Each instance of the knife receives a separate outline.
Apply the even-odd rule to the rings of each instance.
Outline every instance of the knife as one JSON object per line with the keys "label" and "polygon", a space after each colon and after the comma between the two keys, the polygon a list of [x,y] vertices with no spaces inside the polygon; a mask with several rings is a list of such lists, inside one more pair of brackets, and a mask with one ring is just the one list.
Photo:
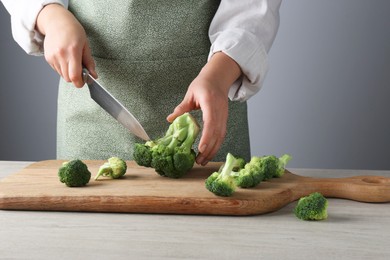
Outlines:
{"label": "knife", "polygon": [[91,76],[86,68],[83,68],[82,74],[84,82],[87,84],[90,92],[91,98],[120,123],[132,133],[146,141],[151,140],[142,126],[134,116],[113,96],[97,81]]}

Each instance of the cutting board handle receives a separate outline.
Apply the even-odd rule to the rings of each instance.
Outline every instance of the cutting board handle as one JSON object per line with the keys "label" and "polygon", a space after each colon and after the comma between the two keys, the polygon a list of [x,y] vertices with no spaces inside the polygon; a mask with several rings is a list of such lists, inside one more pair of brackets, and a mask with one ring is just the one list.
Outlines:
{"label": "cutting board handle", "polygon": [[316,178],[304,177],[299,183],[299,189],[293,190],[296,199],[314,192],[320,192],[326,197],[344,198],[364,202],[390,202],[390,178],[379,176],[353,176],[355,177],[341,178]]}

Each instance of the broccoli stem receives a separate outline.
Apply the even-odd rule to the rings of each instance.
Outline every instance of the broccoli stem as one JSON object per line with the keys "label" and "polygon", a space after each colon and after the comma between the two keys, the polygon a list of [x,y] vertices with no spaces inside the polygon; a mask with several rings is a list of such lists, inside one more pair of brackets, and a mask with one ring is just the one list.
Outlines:
{"label": "broccoli stem", "polygon": [[167,146],[172,141],[173,135],[167,135],[157,140],[156,144],[159,144]]}
{"label": "broccoli stem", "polygon": [[236,158],[231,154],[229,152],[226,158],[226,161],[221,171],[220,177],[222,178],[229,177],[232,175],[232,172],[236,162]]}
{"label": "broccoli stem", "polygon": [[[187,141],[188,133],[188,128],[190,128],[186,125],[188,124],[185,119],[181,119],[176,122],[170,125],[164,137],[163,137],[159,139],[155,142],[151,142],[150,148],[158,144],[162,145],[167,146],[170,150],[171,151],[183,141]],[[188,146],[192,146],[192,143],[186,142]]]}
{"label": "broccoli stem", "polygon": [[175,132],[172,136],[170,143],[167,146],[170,152],[173,152],[175,148],[176,147],[181,143],[184,138],[185,140],[187,133],[187,129],[185,128],[183,128],[176,131]]}
{"label": "broccoli stem", "polygon": [[98,173],[95,177],[94,179],[96,180],[101,176],[108,176],[112,174],[112,169],[109,163],[106,163],[102,165],[99,169]]}
{"label": "broccoli stem", "polygon": [[193,143],[194,143],[197,136],[199,132],[199,129],[194,127],[194,125],[190,124],[187,128],[187,135],[186,139],[182,142],[181,147],[182,148],[184,152],[189,153],[191,153],[190,152],[192,148]]}

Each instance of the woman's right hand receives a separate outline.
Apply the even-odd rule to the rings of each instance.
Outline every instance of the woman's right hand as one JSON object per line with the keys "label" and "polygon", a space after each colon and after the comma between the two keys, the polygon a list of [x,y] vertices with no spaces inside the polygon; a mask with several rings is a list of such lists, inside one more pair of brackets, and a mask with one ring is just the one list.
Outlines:
{"label": "woman's right hand", "polygon": [[63,77],[66,82],[71,82],[78,88],[82,87],[84,84],[82,77],[82,65],[85,66],[93,77],[97,78],[94,61],[92,57],[85,30],[72,13],[62,6],[57,4],[49,4],[42,9],[37,18],[36,29],[45,36],[44,41],[44,56],[49,65]]}

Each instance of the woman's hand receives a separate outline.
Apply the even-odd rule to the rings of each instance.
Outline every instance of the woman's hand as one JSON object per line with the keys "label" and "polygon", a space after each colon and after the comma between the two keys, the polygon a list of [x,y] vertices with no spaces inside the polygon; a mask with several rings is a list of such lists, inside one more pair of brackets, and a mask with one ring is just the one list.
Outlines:
{"label": "woman's hand", "polygon": [[226,130],[228,115],[228,95],[229,89],[233,82],[239,78],[241,74],[241,70],[238,64],[228,56],[221,52],[214,54],[195,79],[191,83],[183,100],[167,118],[170,123],[177,117],[189,111],[201,109],[203,114],[203,130],[198,149],[199,153],[196,160],[198,164],[205,165],[215,156],[224,140],[226,134]]}
{"label": "woman's hand", "polygon": [[82,77],[82,65],[84,65],[89,71],[93,77],[97,77],[95,70],[95,64],[93,60],[84,28],[70,12],[62,6],[57,4],[49,4],[42,9],[37,18],[36,28],[41,34],[45,35],[44,42],[44,52],[45,58],[49,65],[68,82],[72,82],[77,87],[82,87],[84,84]]}

